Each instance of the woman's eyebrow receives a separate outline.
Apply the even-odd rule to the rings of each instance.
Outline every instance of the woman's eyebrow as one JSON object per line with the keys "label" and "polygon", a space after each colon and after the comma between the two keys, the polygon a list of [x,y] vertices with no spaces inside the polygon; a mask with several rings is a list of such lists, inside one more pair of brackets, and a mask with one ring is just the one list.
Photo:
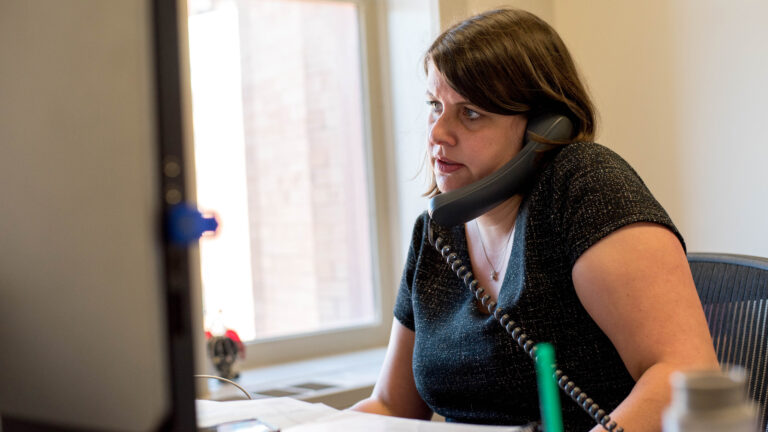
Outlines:
{"label": "woman's eyebrow", "polygon": [[[477,106],[471,102],[463,98],[455,103],[458,105],[468,105]],[[426,97],[432,99],[437,99],[428,89],[425,93]]]}

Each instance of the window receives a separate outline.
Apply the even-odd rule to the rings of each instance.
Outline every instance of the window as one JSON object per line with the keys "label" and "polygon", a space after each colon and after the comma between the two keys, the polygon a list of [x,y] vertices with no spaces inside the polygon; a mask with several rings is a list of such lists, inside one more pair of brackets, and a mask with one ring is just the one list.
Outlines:
{"label": "window", "polygon": [[218,237],[201,242],[200,255],[205,327],[224,326],[235,330],[251,347],[246,366],[384,344],[389,325],[392,296],[382,295],[377,275],[383,257],[371,252],[378,249],[374,211],[376,190],[373,179],[369,82],[365,18],[366,1],[263,0],[188,0],[190,61],[198,207],[218,213],[221,223]]}

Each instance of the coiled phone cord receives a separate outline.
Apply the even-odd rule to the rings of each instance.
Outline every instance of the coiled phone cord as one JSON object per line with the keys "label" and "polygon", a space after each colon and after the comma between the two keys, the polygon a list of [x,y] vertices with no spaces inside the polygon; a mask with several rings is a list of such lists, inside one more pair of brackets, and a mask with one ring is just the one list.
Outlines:
{"label": "coiled phone cord", "polygon": [[[447,262],[451,268],[470,290],[474,296],[502,326],[506,331],[529,356],[535,363],[536,357],[536,349],[535,344],[523,330],[492,300],[488,294],[484,294],[484,288],[478,286],[478,282],[473,274],[456,254],[450,245],[444,244],[443,238],[438,236],[433,244],[433,231],[432,224],[430,220],[429,229],[429,240]],[[599,424],[609,432],[624,432],[623,428],[618,426],[616,422],[611,420],[610,416],[602,409],[583,391],[560,369],[556,369],[554,376],[559,387],[574,401],[580,406]]]}

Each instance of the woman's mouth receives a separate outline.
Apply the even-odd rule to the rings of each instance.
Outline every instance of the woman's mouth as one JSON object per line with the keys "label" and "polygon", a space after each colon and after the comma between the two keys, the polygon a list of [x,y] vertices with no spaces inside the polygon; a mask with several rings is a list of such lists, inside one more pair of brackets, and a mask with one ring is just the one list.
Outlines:
{"label": "woman's mouth", "polygon": [[437,172],[445,174],[453,172],[459,169],[465,165],[458,163],[449,160],[436,157],[434,159],[434,167]]}

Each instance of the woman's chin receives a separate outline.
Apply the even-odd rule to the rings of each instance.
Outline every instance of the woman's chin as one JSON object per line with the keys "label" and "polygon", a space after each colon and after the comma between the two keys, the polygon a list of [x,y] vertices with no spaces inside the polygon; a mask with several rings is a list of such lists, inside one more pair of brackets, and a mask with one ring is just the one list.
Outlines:
{"label": "woman's chin", "polygon": [[437,182],[437,186],[438,190],[442,193],[446,193],[458,189],[463,186],[465,185],[463,184],[458,184],[457,182],[451,181],[442,181],[442,183],[439,179]]}

